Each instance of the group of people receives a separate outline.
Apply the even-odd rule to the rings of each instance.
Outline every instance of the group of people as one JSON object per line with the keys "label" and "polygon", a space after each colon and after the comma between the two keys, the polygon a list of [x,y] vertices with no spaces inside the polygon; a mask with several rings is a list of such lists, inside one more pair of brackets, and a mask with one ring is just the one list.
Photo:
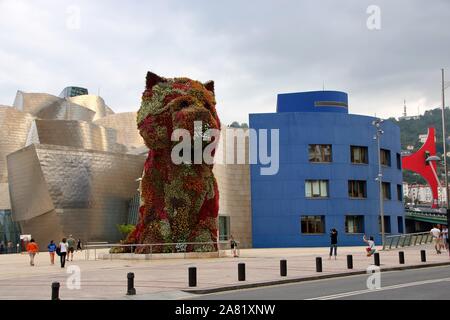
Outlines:
{"label": "group of people", "polygon": [[430,234],[432,235],[433,239],[434,248],[435,248],[437,254],[441,254],[442,250],[449,250],[449,248],[448,229],[446,225],[439,225],[439,224],[430,230]]}
{"label": "group of people", "polygon": [[[330,230],[330,244],[329,261],[332,257],[334,252],[334,257],[336,261],[337,257],[338,237],[338,231],[334,228]],[[376,251],[376,247],[374,239],[371,235],[368,239],[365,234],[363,237],[363,241],[368,245],[365,250],[368,257],[372,256]]]}
{"label": "group of people", "polygon": [[[55,263],[55,254],[60,257],[60,262],[61,268],[64,268],[66,261],[73,261],[73,256],[75,251],[82,250],[82,244],[79,238],[77,242],[71,235],[67,238],[63,238],[59,244],[54,243],[54,240],[51,240],[47,247],[50,257],[50,261],[53,266]],[[27,245],[26,249],[29,255],[30,259],[30,265],[34,267],[34,260],[35,256],[40,252],[39,247],[35,240],[31,239]]]}
{"label": "group of people", "polygon": [[12,242],[13,241],[9,241],[5,244],[6,243],[2,241],[1,243],[0,241],[0,254],[4,254],[15,253],[14,250],[14,246]]}
{"label": "group of people", "polygon": [[[449,250],[449,246],[448,229],[446,225],[441,225],[437,224],[430,232],[433,238],[433,243],[437,254],[441,254],[442,250]],[[330,230],[330,249],[329,258],[330,260],[334,252],[335,259],[337,259],[338,233],[338,231],[334,228]],[[363,241],[369,246],[366,249],[366,253],[368,257],[372,255],[376,252],[376,247],[374,239],[371,235],[368,239],[364,234]]]}

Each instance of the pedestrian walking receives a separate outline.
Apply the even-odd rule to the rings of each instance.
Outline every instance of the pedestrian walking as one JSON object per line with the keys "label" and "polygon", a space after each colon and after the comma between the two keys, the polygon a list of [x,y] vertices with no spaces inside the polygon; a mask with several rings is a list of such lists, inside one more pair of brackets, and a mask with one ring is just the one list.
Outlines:
{"label": "pedestrian walking", "polygon": [[73,261],[73,256],[75,249],[75,239],[71,236],[73,235],[69,235],[69,238],[67,240],[68,247],[67,254],[67,261]]}
{"label": "pedestrian walking", "polygon": [[430,234],[432,235],[433,239],[434,248],[435,248],[437,254],[441,254],[440,247],[440,240],[441,232],[437,225],[435,227],[430,230]]}
{"label": "pedestrian walking", "polygon": [[376,251],[376,248],[374,238],[373,236],[370,236],[368,240],[366,237],[366,235],[363,236],[363,241],[367,243],[368,245],[368,247],[366,249],[367,257],[369,257],[373,255]]}
{"label": "pedestrian walking", "polygon": [[7,245],[7,253],[13,253],[13,244],[10,240]]}
{"label": "pedestrian walking", "polygon": [[444,225],[442,228],[442,234],[444,246],[447,251],[449,250],[449,244],[448,233],[448,229],[447,225]]}
{"label": "pedestrian walking", "polygon": [[35,255],[39,252],[39,248],[37,243],[36,243],[34,239],[31,239],[29,243],[27,245],[26,249],[29,254],[30,260],[30,266],[34,266],[35,265],[34,262]]}
{"label": "pedestrian walking", "polygon": [[82,244],[81,239],[78,239],[77,244],[76,252],[77,251],[79,250],[82,251]]}
{"label": "pedestrian walking", "polygon": [[48,250],[50,257],[51,264],[54,265],[54,262],[55,254],[57,247],[53,240],[52,239],[48,245]]}
{"label": "pedestrian walking", "polygon": [[0,244],[0,254],[4,254],[5,252],[5,246],[3,240]]}
{"label": "pedestrian walking", "polygon": [[67,250],[68,250],[68,246],[66,238],[63,238],[61,242],[59,243],[58,250],[60,257],[61,268],[64,268],[65,266]]}
{"label": "pedestrian walking", "polygon": [[235,241],[233,236],[231,234],[230,240],[230,244],[233,257],[238,257],[237,251],[238,245],[236,241]]}
{"label": "pedestrian walking", "polygon": [[329,260],[331,259],[333,252],[334,249],[334,256],[336,261],[337,257],[337,253],[338,237],[338,231],[334,228],[330,230],[330,247]]}

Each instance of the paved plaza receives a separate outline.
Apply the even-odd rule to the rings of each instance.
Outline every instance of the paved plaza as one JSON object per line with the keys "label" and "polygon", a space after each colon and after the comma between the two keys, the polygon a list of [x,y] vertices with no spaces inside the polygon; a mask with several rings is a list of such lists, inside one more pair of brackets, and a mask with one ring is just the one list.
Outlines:
{"label": "paved plaza", "polygon": [[[366,257],[363,247],[340,247],[338,260],[328,260],[328,248],[251,249],[241,249],[239,259],[230,256],[219,258],[195,259],[133,260],[93,260],[87,260],[84,252],[75,253],[74,261],[67,263],[65,269],[60,268],[59,264],[50,265],[48,253],[42,252],[36,256],[34,268],[30,266],[28,255],[22,254],[0,255],[0,299],[51,299],[51,283],[56,281],[61,283],[60,298],[65,300],[72,299],[183,299],[199,296],[186,291],[192,290],[188,285],[188,267],[196,266],[198,282],[196,289],[208,290],[220,288],[228,288],[238,285],[275,282],[283,279],[292,280],[317,276],[325,276],[348,273],[346,255],[353,254],[354,271],[365,271],[374,261],[373,257]],[[442,263],[450,263],[447,252],[437,256],[431,246],[404,248],[405,255],[406,266]],[[398,250],[380,252],[381,270],[400,266],[398,259]],[[71,265],[79,266],[81,273],[81,289],[69,289],[66,284],[71,274],[66,273]],[[128,272],[134,272],[137,296],[126,296]],[[238,281],[238,263],[246,263],[246,282]],[[280,259],[286,259],[288,263],[288,277],[280,277]],[[323,273],[316,273],[316,257],[323,257]],[[420,250],[425,248],[427,252],[427,263],[420,261]]]}

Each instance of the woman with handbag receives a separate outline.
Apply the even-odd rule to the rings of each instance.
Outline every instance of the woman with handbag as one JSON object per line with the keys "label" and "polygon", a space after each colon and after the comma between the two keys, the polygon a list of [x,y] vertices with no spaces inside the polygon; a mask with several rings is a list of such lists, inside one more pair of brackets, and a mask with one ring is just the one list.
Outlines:
{"label": "woman with handbag", "polygon": [[61,268],[64,268],[66,259],[66,257],[68,249],[68,245],[66,239],[67,238],[63,238],[61,242],[59,244],[58,248],[59,250],[57,252],[59,251],[60,258]]}

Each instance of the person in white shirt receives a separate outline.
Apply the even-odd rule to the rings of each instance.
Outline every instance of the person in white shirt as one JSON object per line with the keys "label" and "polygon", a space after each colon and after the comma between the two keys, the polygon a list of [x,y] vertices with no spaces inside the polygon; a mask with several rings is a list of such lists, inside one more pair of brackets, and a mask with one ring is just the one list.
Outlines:
{"label": "person in white shirt", "polygon": [[61,242],[60,242],[58,247],[60,250],[60,258],[61,268],[64,268],[65,264],[68,247],[68,245],[66,239],[67,238],[63,238]]}
{"label": "person in white shirt", "polygon": [[440,247],[439,249],[440,243],[440,239],[441,233],[440,229],[436,226],[430,230],[430,234],[432,235],[433,239],[434,247],[436,251],[437,254],[441,254]]}
{"label": "person in white shirt", "polygon": [[363,236],[363,241],[367,243],[369,247],[366,248],[367,256],[369,257],[375,253],[376,251],[375,242],[373,237],[372,236],[368,239],[367,240],[366,235]]}
{"label": "person in white shirt", "polygon": [[449,250],[448,233],[448,228],[445,224],[443,227],[442,225],[442,234],[444,246],[447,251]]}

